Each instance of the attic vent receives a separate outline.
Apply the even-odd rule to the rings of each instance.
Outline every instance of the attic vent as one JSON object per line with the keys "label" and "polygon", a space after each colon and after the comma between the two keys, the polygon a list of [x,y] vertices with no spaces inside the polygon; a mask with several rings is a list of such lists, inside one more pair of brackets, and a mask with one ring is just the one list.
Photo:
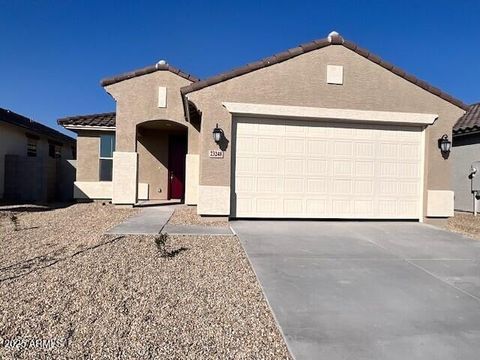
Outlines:
{"label": "attic vent", "polygon": [[327,65],[327,83],[330,84],[342,85],[343,83],[343,66],[339,65]]}
{"label": "attic vent", "polygon": [[167,88],[165,87],[160,86],[159,88],[158,95],[158,107],[161,108],[166,108],[167,106]]}

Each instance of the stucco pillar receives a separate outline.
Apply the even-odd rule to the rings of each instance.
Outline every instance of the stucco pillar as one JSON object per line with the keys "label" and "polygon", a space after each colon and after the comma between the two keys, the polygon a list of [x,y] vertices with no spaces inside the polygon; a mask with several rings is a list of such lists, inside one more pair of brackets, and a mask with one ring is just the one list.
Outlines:
{"label": "stucco pillar", "polygon": [[185,187],[185,203],[189,205],[197,205],[198,201],[199,176],[199,154],[186,154],[186,174],[185,178],[186,182]]}
{"label": "stucco pillar", "polygon": [[112,202],[116,204],[134,205],[137,201],[138,156],[137,152],[123,152],[115,151],[113,154],[113,193]]}

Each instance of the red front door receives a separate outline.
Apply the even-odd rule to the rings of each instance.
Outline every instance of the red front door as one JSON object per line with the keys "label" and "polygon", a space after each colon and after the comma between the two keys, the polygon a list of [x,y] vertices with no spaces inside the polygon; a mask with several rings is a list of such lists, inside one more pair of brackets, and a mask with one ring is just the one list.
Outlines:
{"label": "red front door", "polygon": [[185,177],[185,163],[187,148],[186,136],[172,136],[169,137],[169,158],[168,162],[169,178],[169,199],[184,199]]}

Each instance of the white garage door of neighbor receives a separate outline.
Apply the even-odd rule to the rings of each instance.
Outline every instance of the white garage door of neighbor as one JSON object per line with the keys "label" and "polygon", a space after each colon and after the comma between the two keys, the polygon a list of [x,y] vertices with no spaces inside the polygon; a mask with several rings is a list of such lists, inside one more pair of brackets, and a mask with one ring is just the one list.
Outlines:
{"label": "white garage door of neighbor", "polygon": [[234,190],[232,197],[234,216],[239,217],[328,218],[417,219],[421,217],[423,172],[423,136],[421,127],[404,126],[368,125],[322,121],[308,121],[250,118],[236,118],[234,122],[236,135],[234,162]]}

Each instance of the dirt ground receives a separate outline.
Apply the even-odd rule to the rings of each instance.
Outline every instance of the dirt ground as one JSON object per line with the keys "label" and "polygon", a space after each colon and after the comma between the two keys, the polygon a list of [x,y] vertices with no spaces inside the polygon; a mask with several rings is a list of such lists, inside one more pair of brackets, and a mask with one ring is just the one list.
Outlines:
{"label": "dirt ground", "polygon": [[93,204],[77,204],[67,207],[48,210],[16,210],[16,226],[11,219],[11,212],[2,212],[0,223],[0,358],[55,359],[205,359],[280,359],[290,357],[237,237],[171,237],[167,239],[167,248],[173,256],[163,258],[154,237],[142,236],[105,236],[103,232],[133,214],[138,210],[117,209],[109,205]]}

